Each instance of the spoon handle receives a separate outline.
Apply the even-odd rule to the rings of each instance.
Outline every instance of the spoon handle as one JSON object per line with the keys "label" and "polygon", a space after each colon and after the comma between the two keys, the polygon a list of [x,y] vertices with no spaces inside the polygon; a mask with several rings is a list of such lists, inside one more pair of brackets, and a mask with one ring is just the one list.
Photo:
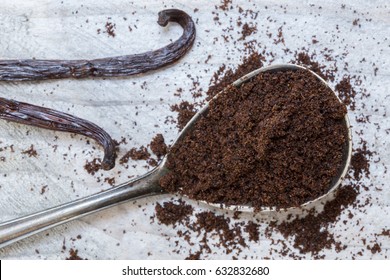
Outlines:
{"label": "spoon handle", "polygon": [[123,184],[99,193],[95,194],[67,203],[45,210],[16,219],[4,222],[0,224],[0,249],[15,242],[45,230],[67,222],[115,205],[119,204],[123,202],[163,193],[158,183],[162,170],[162,168],[157,168],[142,176]]}

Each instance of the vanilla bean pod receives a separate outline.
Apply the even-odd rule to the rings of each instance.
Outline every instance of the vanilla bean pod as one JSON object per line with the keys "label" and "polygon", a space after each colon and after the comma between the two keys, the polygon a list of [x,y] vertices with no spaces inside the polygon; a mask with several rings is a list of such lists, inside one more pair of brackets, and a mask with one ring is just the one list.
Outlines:
{"label": "vanilla bean pod", "polygon": [[183,29],[183,33],[178,40],[159,49],[139,54],[121,56],[89,60],[38,60],[33,59],[17,60],[0,60],[0,81],[26,81],[52,79],[67,78],[106,77],[114,77],[127,76],[142,73],[160,68],[174,62],[180,58],[189,50],[193,43],[195,38],[195,25],[190,16],[181,10],[173,9],[170,9],[159,12],[158,25],[165,26],[170,22],[176,22],[181,25]]}
{"label": "vanilla bean pod", "polygon": [[114,141],[107,132],[92,122],[55,110],[30,104],[7,99],[0,97],[0,119],[4,119],[10,121],[35,126],[47,129],[74,133],[84,135],[93,139],[103,146],[104,150],[104,157],[101,164],[101,167],[106,170],[114,168],[116,155],[115,150],[116,145]]}

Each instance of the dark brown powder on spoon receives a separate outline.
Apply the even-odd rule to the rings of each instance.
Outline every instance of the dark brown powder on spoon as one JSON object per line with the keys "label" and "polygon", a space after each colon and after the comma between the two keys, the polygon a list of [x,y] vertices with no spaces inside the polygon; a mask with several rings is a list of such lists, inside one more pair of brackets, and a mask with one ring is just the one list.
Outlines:
{"label": "dark brown powder on spoon", "polygon": [[231,205],[250,204],[258,209],[263,206],[291,207],[300,205],[324,194],[328,191],[333,177],[337,176],[343,160],[343,149],[347,141],[347,131],[342,121],[347,110],[334,95],[332,91],[313,75],[304,70],[270,73],[262,73],[239,88],[230,87],[227,91],[211,101],[208,114],[199,120],[192,131],[172,148],[168,157],[167,167],[171,172],[160,180],[161,187],[169,192],[180,192],[193,199]]}

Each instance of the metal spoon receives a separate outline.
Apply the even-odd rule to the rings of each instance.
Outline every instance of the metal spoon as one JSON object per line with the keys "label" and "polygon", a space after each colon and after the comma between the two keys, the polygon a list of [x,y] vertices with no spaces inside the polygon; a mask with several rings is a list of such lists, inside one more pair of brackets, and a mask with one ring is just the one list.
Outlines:
{"label": "metal spoon", "polygon": [[[67,222],[124,202],[164,193],[159,184],[159,178],[165,175],[168,171],[165,165],[167,158],[166,156],[156,168],[142,176],[123,184],[105,191],[42,211],[9,221],[0,224],[0,248],[45,230]],[[343,165],[338,174],[333,180],[329,192],[317,198],[302,205],[305,206],[323,198],[334,191],[341,183],[347,171],[351,159],[352,147],[351,134],[349,120],[346,113],[344,123],[348,130],[348,142],[344,151],[343,157]],[[262,72],[270,72],[291,70],[306,69],[316,76],[325,84],[327,84],[323,79],[313,72],[303,67],[289,64],[283,64],[258,69],[242,77],[233,83],[234,86],[239,86],[253,77]],[[207,113],[208,107],[208,103],[206,106],[194,116],[181,132],[175,143],[181,140],[203,114]],[[209,204],[215,207],[249,212],[255,210],[251,205],[233,205]],[[276,208],[268,207],[263,207],[261,211],[272,211]]]}

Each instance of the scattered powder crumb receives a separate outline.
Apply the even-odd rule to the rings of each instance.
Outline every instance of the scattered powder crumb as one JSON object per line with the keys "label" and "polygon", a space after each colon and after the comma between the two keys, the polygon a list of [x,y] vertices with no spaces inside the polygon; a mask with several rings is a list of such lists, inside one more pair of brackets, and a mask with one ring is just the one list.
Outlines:
{"label": "scattered powder crumb", "polygon": [[106,177],[104,180],[104,182],[106,182],[112,186],[116,185],[115,184],[115,177],[110,177],[112,178]]}
{"label": "scattered powder crumb", "polygon": [[187,219],[189,215],[192,215],[193,211],[193,207],[190,205],[185,204],[185,202],[181,200],[178,200],[177,203],[171,201],[169,202],[164,202],[162,206],[159,202],[156,205],[155,210],[157,219],[163,224],[168,225],[173,225],[177,223],[181,223],[186,219]]}
{"label": "scattered powder crumb", "polygon": [[224,11],[229,11],[227,10],[231,9],[232,5],[231,7],[233,1],[231,0],[222,0],[221,2],[221,6],[220,4],[219,8]]}
{"label": "scattered powder crumb", "polygon": [[209,211],[206,211],[195,214],[195,216],[197,219],[192,226],[194,227],[195,231],[197,231],[199,235],[203,234],[202,242],[203,244],[202,249],[209,253],[212,251],[208,243],[208,238],[213,236],[217,236],[219,241],[217,245],[224,247],[226,254],[229,254],[236,250],[238,254],[242,249],[242,248],[247,246],[243,237],[242,234],[240,225],[236,223],[232,225],[230,223],[230,218],[228,218],[223,215],[218,215],[213,212]]}
{"label": "scattered powder crumb", "polygon": [[185,260],[200,260],[201,253],[203,252],[200,251],[196,251],[198,252],[192,253],[187,257],[186,256]]}
{"label": "scattered powder crumb", "polygon": [[93,175],[101,169],[101,160],[96,158],[91,161],[86,161],[86,165],[85,163],[84,168],[89,174]]}
{"label": "scattered powder crumb", "polygon": [[21,152],[22,154],[26,154],[30,157],[37,157],[38,155],[37,151],[34,149],[34,145],[31,145],[30,148]]}
{"label": "scattered powder crumb", "polygon": [[142,146],[139,148],[133,148],[129,151],[119,160],[120,164],[124,164],[128,163],[129,159],[136,160],[147,160],[150,158],[150,154],[147,149],[146,147]]}
{"label": "scattered powder crumb", "polygon": [[369,245],[367,245],[367,249],[371,251],[372,254],[374,254],[378,253],[382,251],[380,245],[377,243],[375,243],[372,247]]}
{"label": "scattered powder crumb", "polygon": [[162,134],[157,134],[152,140],[150,144],[150,149],[157,157],[159,161],[163,156],[165,156],[167,152],[167,146],[165,143],[165,142],[164,138]]}
{"label": "scattered powder crumb", "polygon": [[361,27],[361,24],[359,23],[360,21],[360,19],[356,19],[353,21],[353,25],[356,26]]}
{"label": "scattered powder crumb", "polygon": [[355,180],[359,180],[362,176],[364,172],[367,177],[368,177],[370,173],[369,170],[369,161],[367,157],[367,155],[371,155],[369,151],[362,151],[360,148],[356,150],[356,152],[352,155],[351,160],[351,166],[353,170],[353,175]]}
{"label": "scattered powder crumb", "polygon": [[46,186],[42,186],[40,193],[42,196],[46,191],[46,190],[48,187],[48,185],[44,185]]}
{"label": "scattered powder crumb", "polygon": [[351,77],[349,76],[345,76],[335,87],[340,99],[342,100],[344,104],[349,105],[350,109],[354,111],[356,106],[355,102],[356,92],[352,86],[351,83]]}
{"label": "scattered powder crumb", "polygon": [[71,248],[69,251],[69,255],[70,253],[69,257],[66,258],[66,260],[83,260],[78,254],[78,250],[76,249]]}
{"label": "scattered powder crumb", "polygon": [[254,221],[249,221],[246,225],[244,231],[248,233],[249,235],[249,240],[252,241],[256,242],[259,241],[259,225],[253,222]]}
{"label": "scattered powder crumb", "polygon": [[255,25],[250,25],[247,23],[245,23],[242,27],[241,35],[243,35],[237,40],[246,40],[247,37],[251,35],[256,33],[257,31],[257,26]]}
{"label": "scattered powder crumb", "polygon": [[152,167],[154,167],[158,166],[158,164],[157,160],[153,159],[155,158],[150,158],[147,160],[147,164]]}
{"label": "scattered powder crumb", "polygon": [[106,22],[105,26],[106,32],[108,35],[109,36],[114,37],[116,36],[115,32],[116,24],[114,24],[111,22]]}
{"label": "scattered powder crumb", "polygon": [[296,60],[292,62],[294,62],[299,65],[305,66],[306,67],[317,74],[323,78],[323,79],[332,81],[334,79],[334,75],[326,72],[325,67],[326,66],[321,65],[313,59],[314,55],[310,56],[307,52],[303,51],[302,52],[298,52],[296,55]]}

